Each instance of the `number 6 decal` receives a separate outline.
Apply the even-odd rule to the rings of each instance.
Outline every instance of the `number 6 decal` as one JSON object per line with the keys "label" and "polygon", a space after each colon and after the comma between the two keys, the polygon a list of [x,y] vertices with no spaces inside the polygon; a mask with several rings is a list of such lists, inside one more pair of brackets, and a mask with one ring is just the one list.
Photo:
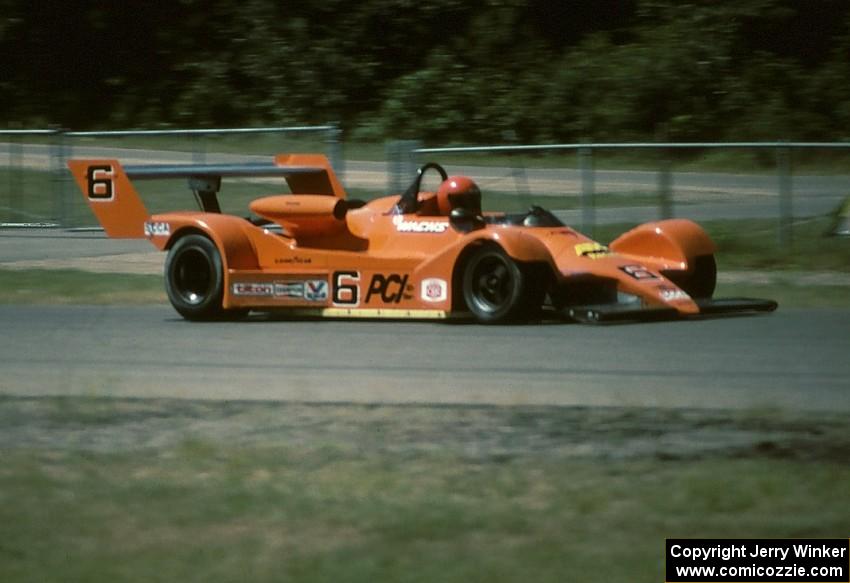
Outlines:
{"label": "number 6 decal", "polygon": [[114,197],[113,177],[113,167],[109,165],[94,165],[88,167],[87,171],[88,189],[88,198],[96,200],[110,200]]}
{"label": "number 6 decal", "polygon": [[[359,285],[360,275],[358,271],[338,271],[333,273],[333,281],[332,300],[335,305],[354,306],[359,305]],[[348,280],[352,283],[344,283],[344,280]]]}

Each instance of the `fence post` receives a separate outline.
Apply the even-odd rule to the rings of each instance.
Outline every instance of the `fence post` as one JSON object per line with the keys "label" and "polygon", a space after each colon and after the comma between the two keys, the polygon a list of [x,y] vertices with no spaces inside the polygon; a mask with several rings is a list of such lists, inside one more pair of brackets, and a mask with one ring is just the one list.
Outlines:
{"label": "fence post", "polygon": [[787,249],[792,244],[792,226],[793,222],[791,160],[791,152],[789,147],[784,145],[776,147],[776,163],[777,167],[779,216],[778,223],[778,235],[777,240],[780,248]]}
{"label": "fence post", "polygon": [[588,147],[582,147],[578,149],[578,160],[581,178],[582,231],[592,237],[595,229],[595,202],[594,165],[592,148]]}
{"label": "fence post", "polygon": [[62,202],[63,189],[62,184],[65,178],[65,169],[62,140],[63,140],[63,132],[59,129],[54,129],[50,141],[50,151],[52,182],[51,188],[53,215],[53,219],[59,226],[63,226],[63,200]]}
{"label": "fence post", "polygon": [[668,219],[673,217],[672,180],[670,153],[665,149],[661,149],[661,157],[658,178],[658,185],[659,203],[661,219]]}
{"label": "fence post", "polygon": [[[530,208],[530,192],[525,167],[520,155],[515,151],[510,151],[508,155],[512,161],[511,166],[511,173],[514,183],[514,187],[522,202],[526,208]],[[518,139],[515,130],[506,130],[502,132],[502,141],[508,145],[518,145]]]}
{"label": "fence post", "polygon": [[400,154],[401,147],[399,141],[385,141],[385,158],[387,162],[386,175],[387,173],[387,186],[386,184],[387,193],[394,193],[400,190],[397,186],[400,179],[401,152]]}
{"label": "fence post", "polygon": [[193,134],[190,137],[190,141],[192,145],[192,158],[193,164],[201,164],[205,163],[206,157],[206,144],[204,135]]}
{"label": "fence post", "polygon": [[422,142],[415,140],[394,140],[385,142],[385,151],[387,162],[387,193],[398,193],[405,189],[409,181],[411,181],[418,167],[416,151],[422,147]]}
{"label": "fence post", "polygon": [[9,143],[9,164],[10,168],[8,181],[10,216],[15,216],[17,221],[27,216],[22,212],[21,205],[22,175],[22,165],[23,161],[21,137],[13,134]]}
{"label": "fence post", "polygon": [[[59,223],[64,227],[68,228],[73,226],[73,206],[71,197],[73,196],[73,185],[67,174],[61,182],[61,211]],[[60,133],[60,148],[63,167],[73,156],[73,144],[72,139],[67,134],[69,130],[62,130]]]}
{"label": "fence post", "polygon": [[336,123],[328,123],[331,128],[327,132],[327,136],[326,141],[329,153],[330,161],[331,165],[340,181],[343,181],[345,170],[342,149],[342,131]]}

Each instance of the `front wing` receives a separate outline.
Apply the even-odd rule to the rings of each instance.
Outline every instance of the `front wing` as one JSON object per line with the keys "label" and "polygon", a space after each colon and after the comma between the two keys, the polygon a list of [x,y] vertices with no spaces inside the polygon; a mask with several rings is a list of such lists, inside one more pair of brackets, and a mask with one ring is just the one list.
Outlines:
{"label": "front wing", "polygon": [[[626,304],[597,304],[595,305],[571,306],[563,310],[563,314],[567,317],[582,323],[598,323],[622,321],[651,321],[677,319],[683,316],[673,307],[662,307],[644,308]],[[719,298],[717,299],[703,299],[695,300],[700,310],[697,317],[704,315],[715,315],[750,312],[771,312],[777,309],[778,303],[773,300],[748,298]]]}

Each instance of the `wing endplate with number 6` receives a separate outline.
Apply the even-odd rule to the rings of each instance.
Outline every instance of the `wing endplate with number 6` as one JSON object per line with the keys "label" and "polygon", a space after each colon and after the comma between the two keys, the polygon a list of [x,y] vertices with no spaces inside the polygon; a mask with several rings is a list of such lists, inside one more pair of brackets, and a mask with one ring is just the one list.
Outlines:
{"label": "wing endplate with number 6", "polygon": [[145,238],[144,224],[149,217],[149,213],[117,160],[70,160],[68,164],[77,184],[93,212],[109,237],[118,238]]}

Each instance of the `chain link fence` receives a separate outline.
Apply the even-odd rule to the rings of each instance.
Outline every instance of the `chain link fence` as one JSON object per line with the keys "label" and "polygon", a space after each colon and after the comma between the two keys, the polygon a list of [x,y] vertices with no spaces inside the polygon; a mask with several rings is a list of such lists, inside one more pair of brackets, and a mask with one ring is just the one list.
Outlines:
{"label": "chain link fence", "polygon": [[[388,187],[393,191],[402,180],[395,172],[404,171],[410,177],[409,166],[431,161],[444,161],[450,173],[469,174],[482,186],[486,208],[488,191],[496,194],[511,192],[518,201],[543,201],[569,224],[574,224],[590,235],[600,223],[635,223],[680,216],[697,220],[756,218],[775,220],[777,245],[786,247],[791,244],[794,219],[829,214],[850,194],[850,175],[845,164],[850,153],[850,143],[778,142],[684,143],[590,143],[445,147],[424,147],[418,142],[398,142],[388,148]],[[692,159],[719,152],[729,155],[733,165],[744,169],[734,173],[675,168],[684,157]],[[795,175],[793,164],[795,156],[808,158],[823,151],[843,156],[837,169]],[[734,156],[742,158],[742,153],[755,154],[760,164],[735,163]],[[603,170],[603,163],[622,170]]]}
{"label": "chain link fence", "polygon": [[72,182],[66,163],[70,158],[117,158],[126,163],[176,163],[236,162],[260,159],[267,160],[270,155],[286,151],[322,151],[328,156],[337,174],[344,177],[341,132],[336,123],[317,126],[303,126],[250,128],[101,131],[81,132],[47,129],[25,130],[0,130],[0,226],[7,228],[22,227],[48,227],[85,228],[95,226],[94,220]]}
{"label": "chain link fence", "polygon": [[[586,143],[534,145],[515,144],[471,147],[423,147],[421,142],[409,140],[386,142],[383,162],[349,161],[349,186],[376,194],[400,193],[411,182],[418,166],[429,160],[442,163],[452,173],[472,176],[484,190],[485,208],[489,197],[500,196],[516,205],[516,211],[535,203],[552,209],[565,221],[592,235],[597,225],[609,223],[635,223],[678,216],[699,220],[757,218],[774,220],[777,244],[784,247],[791,244],[794,221],[803,217],[822,216],[841,205],[850,193],[850,173],[846,171],[850,143],[768,142],[704,143]],[[263,160],[278,152],[324,151],[343,181],[347,172],[341,131],[335,123],[318,126],[77,132],[48,129],[0,129],[0,226],[53,226],[78,229],[95,225],[64,164],[72,157],[110,157],[129,163],[232,163]],[[759,158],[759,165],[733,164],[739,172],[709,172],[706,164],[683,164],[683,156],[693,158],[707,153],[728,155],[731,160],[753,154]],[[839,161],[830,171],[801,172],[794,167],[797,160],[825,154],[839,155]],[[262,190],[244,188],[244,199]],[[157,211],[155,192],[151,209]]]}

